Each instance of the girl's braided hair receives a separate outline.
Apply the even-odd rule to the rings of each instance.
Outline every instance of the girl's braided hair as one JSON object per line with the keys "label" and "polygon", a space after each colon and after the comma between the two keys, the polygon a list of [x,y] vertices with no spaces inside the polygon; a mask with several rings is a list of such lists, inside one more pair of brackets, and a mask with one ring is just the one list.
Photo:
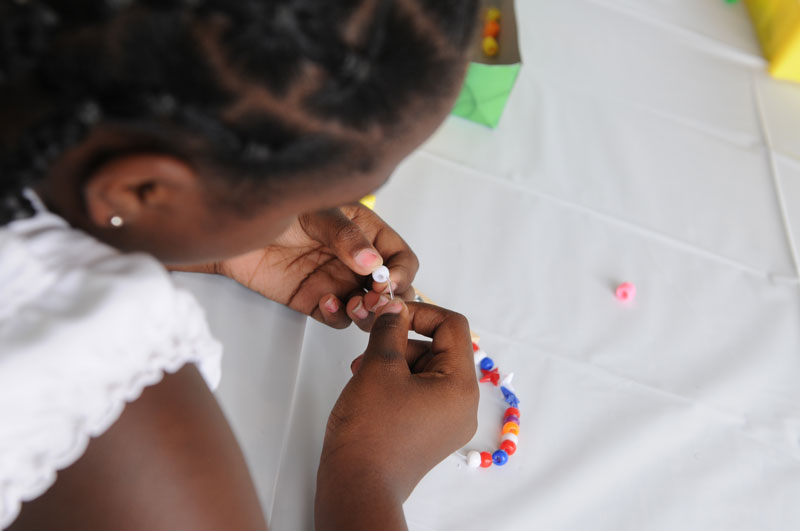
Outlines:
{"label": "girl's braided hair", "polygon": [[[32,208],[21,192],[41,179],[61,156],[84,141],[96,125],[122,126],[132,139],[127,150],[159,150],[220,167],[227,183],[239,185],[342,164],[347,153],[358,152],[358,139],[373,134],[385,139],[401,131],[413,117],[403,116],[410,103],[440,98],[460,69],[464,51],[472,39],[478,0],[0,0],[0,224],[32,214]],[[230,112],[248,90],[277,101],[278,109],[231,116]],[[310,130],[283,116],[278,108],[288,97],[317,127]],[[370,165],[368,149],[359,151],[359,167]],[[118,153],[105,153],[95,154],[94,165]]]}

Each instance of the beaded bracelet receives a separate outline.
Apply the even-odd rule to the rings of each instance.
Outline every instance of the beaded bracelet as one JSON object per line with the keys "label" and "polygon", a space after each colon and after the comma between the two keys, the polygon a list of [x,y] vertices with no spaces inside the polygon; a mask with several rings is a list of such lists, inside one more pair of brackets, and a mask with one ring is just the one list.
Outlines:
{"label": "beaded bracelet", "polygon": [[509,406],[504,413],[501,431],[499,448],[492,453],[486,451],[480,452],[473,450],[468,451],[465,457],[469,468],[489,468],[493,465],[502,466],[508,462],[510,456],[514,455],[517,449],[520,424],[519,400],[511,384],[513,373],[509,373],[501,378],[498,367],[475,342],[473,342],[474,360],[481,373],[479,381],[483,383],[490,383],[499,388],[503,395],[503,399]]}

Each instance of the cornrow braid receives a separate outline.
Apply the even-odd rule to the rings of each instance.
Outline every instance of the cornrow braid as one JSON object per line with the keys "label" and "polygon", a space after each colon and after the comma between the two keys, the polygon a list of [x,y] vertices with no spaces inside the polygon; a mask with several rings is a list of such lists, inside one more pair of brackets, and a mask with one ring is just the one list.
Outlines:
{"label": "cornrow braid", "polygon": [[[375,124],[388,131],[398,123],[406,106],[418,95],[435,98],[456,66],[474,27],[476,0],[397,0],[127,0],[0,0],[0,108],[22,117],[0,128],[0,224],[33,213],[21,190],[35,184],[68,151],[80,144],[96,126],[117,125],[160,139],[146,145],[224,168],[225,177],[238,183],[271,179],[341,163],[354,146],[353,138]],[[317,87],[304,95],[299,111],[320,125],[317,132],[295,125],[276,114],[263,111],[234,120],[224,118],[226,110],[238,101],[240,86],[264,87],[280,101],[305,76],[310,65],[323,74]],[[422,30],[404,4],[417,3],[443,31],[444,48]],[[345,29],[363,8],[371,11],[352,41],[345,38]],[[22,106],[16,102],[29,85],[39,98]],[[222,32],[213,39],[204,35],[210,24],[223,19]],[[209,56],[209,46],[218,51],[225,65],[223,71]],[[334,131],[353,131],[349,139]],[[110,157],[115,153],[99,153],[95,158]]]}

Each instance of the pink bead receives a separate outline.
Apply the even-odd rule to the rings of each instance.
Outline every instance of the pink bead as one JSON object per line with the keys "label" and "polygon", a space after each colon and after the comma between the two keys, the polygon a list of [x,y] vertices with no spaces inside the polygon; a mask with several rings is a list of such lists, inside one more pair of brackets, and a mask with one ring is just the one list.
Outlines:
{"label": "pink bead", "polygon": [[621,301],[626,302],[633,301],[636,295],[636,287],[634,284],[627,282],[619,285],[616,290],[616,298]]}

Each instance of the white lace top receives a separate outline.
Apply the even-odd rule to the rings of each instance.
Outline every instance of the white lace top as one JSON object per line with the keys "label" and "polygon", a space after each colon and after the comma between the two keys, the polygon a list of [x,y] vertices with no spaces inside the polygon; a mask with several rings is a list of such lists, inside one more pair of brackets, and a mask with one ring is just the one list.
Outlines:
{"label": "white lace top", "polygon": [[188,362],[197,363],[210,387],[215,388],[220,378],[221,347],[210,335],[203,312],[196,301],[187,293],[176,288],[162,265],[147,255],[125,255],[68,226],[62,219],[43,211],[33,217],[0,228],[0,530],[8,526],[17,517],[22,502],[41,496],[55,480],[57,471],[72,464],[82,455],[90,438],[104,433],[119,416],[125,404],[137,398],[145,387],[160,381],[165,371],[172,373]]}

